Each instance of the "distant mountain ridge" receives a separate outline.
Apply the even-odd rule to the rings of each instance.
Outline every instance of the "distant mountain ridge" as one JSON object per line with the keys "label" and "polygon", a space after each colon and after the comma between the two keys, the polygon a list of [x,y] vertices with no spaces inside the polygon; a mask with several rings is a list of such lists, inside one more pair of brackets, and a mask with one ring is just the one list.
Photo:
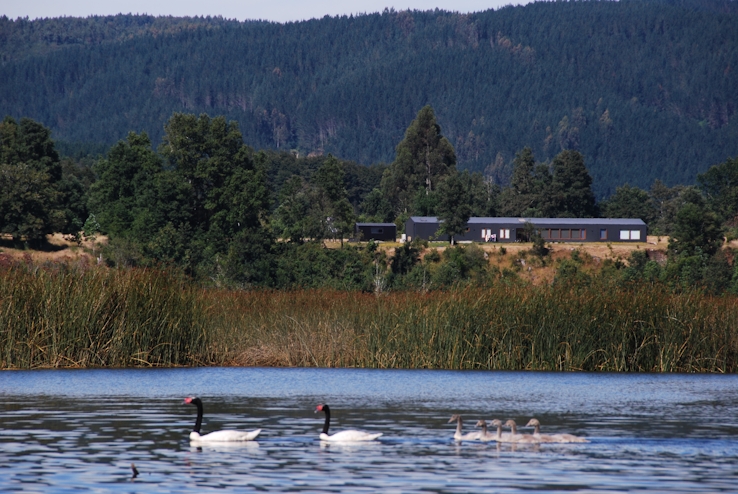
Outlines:
{"label": "distant mountain ridge", "polygon": [[515,152],[529,145],[540,162],[551,158],[564,148],[576,148],[584,154],[598,197],[606,197],[625,182],[647,188],[656,177],[669,184],[693,182],[697,173],[738,153],[738,2],[725,0],[631,1],[613,2],[544,2],[466,15],[441,11],[396,11],[283,24],[259,21],[241,22],[219,18],[182,18],[122,15],[107,17],[0,20],[0,114],[32,118],[52,128],[54,138],[69,143],[114,143],[131,131],[147,131],[157,143],[172,112],[220,114],[238,121],[247,144],[255,148],[295,149],[300,153],[329,153],[365,164],[391,161],[406,128],[422,105],[432,104],[443,132],[455,147],[460,167],[484,172],[503,184],[508,180]]}

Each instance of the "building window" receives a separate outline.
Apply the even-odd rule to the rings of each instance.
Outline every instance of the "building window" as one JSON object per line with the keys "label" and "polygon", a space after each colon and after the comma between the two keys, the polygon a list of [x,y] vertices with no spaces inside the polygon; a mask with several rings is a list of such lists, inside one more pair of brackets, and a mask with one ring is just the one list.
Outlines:
{"label": "building window", "polygon": [[561,238],[564,239],[569,239],[570,237],[570,230],[568,229],[562,229],[561,232]]}
{"label": "building window", "polygon": [[501,229],[500,232],[500,239],[510,239],[510,229]]}
{"label": "building window", "polygon": [[383,233],[383,228],[378,228],[372,227],[371,230],[371,234],[379,234]]}
{"label": "building window", "polygon": [[544,229],[539,231],[540,234],[543,239],[550,239],[551,237],[550,238],[551,233],[549,229]]}
{"label": "building window", "polygon": [[560,237],[560,231],[557,229],[552,229],[551,232],[551,239],[559,239]]}
{"label": "building window", "polygon": [[608,236],[607,235],[607,230],[605,229],[600,229],[600,240],[607,240]]}
{"label": "building window", "polygon": [[582,240],[586,240],[586,229],[581,229],[581,238]]}
{"label": "building window", "polygon": [[572,239],[580,239],[580,230],[578,229],[574,229],[571,231],[572,237]]}
{"label": "building window", "polygon": [[640,231],[638,230],[621,230],[620,233],[620,239],[623,240],[640,240],[641,238]]}

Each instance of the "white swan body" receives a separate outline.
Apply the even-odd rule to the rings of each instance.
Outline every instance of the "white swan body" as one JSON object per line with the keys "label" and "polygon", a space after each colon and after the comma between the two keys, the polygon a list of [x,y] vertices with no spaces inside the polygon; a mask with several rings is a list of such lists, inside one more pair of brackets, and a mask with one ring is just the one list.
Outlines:
{"label": "white swan body", "polygon": [[547,439],[544,441],[539,442],[565,443],[588,443],[588,440],[571,434],[562,434],[540,435],[540,423],[537,419],[533,418],[528,422],[527,427],[535,427],[533,436]]}
{"label": "white swan body", "polygon": [[361,442],[375,440],[384,434],[382,433],[371,433],[355,430],[347,430],[336,433],[332,435],[328,434],[330,423],[330,407],[326,404],[318,404],[316,408],[315,412],[321,411],[325,413],[325,420],[323,429],[319,437],[321,441],[338,442]]}
{"label": "white swan body", "polygon": [[200,433],[192,431],[189,436],[191,442],[228,442],[251,441],[257,437],[260,433],[262,429],[258,429],[253,431],[221,430],[204,435],[200,435]]}
{"label": "white swan body", "polygon": [[457,425],[455,433],[453,437],[455,441],[474,440],[478,440],[480,437],[480,432],[472,432],[465,434],[462,433],[462,420],[460,415],[455,414],[449,419],[448,423],[457,422]]}
{"label": "white swan body", "polygon": [[184,404],[191,404],[197,406],[197,417],[195,426],[189,436],[191,442],[205,442],[209,443],[222,442],[237,442],[250,441],[256,438],[260,434],[261,429],[250,431],[224,430],[212,432],[201,436],[200,431],[202,423],[203,413],[203,406],[200,398],[194,397],[188,397],[184,399]]}

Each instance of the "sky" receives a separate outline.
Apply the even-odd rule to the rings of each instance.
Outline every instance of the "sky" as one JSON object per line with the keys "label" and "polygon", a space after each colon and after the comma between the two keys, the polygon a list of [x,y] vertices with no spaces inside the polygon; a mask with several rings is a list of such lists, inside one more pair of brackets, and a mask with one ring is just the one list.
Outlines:
{"label": "sky", "polygon": [[420,0],[347,0],[343,1],[327,0],[306,1],[302,0],[160,0],[8,0],[0,8],[0,14],[12,19],[27,17],[31,19],[50,17],[86,17],[90,15],[139,14],[183,16],[221,16],[225,18],[241,20],[256,19],[280,22],[296,21],[327,16],[380,12],[387,8],[398,10],[431,10],[436,8],[464,13],[476,12],[509,5],[527,4],[529,0],[435,0],[431,2]]}

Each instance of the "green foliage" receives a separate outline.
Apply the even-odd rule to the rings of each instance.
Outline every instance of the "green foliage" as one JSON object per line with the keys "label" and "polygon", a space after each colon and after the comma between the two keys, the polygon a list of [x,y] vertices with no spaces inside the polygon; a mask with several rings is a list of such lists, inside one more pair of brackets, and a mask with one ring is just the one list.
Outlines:
{"label": "green foliage", "polygon": [[35,121],[23,117],[19,124],[12,117],[6,117],[0,124],[0,233],[9,234],[15,241],[26,240],[36,243],[45,241],[46,234],[58,232],[73,233],[82,225],[76,214],[84,214],[84,207],[79,203],[84,192],[65,176],[49,130]]}
{"label": "green foliage", "polygon": [[558,154],[552,162],[553,178],[549,194],[553,200],[553,206],[547,216],[583,218],[596,216],[595,198],[591,186],[593,181],[584,164],[584,157],[578,151],[566,150]]}
{"label": "green foliage", "polygon": [[[264,251],[265,226],[269,204],[269,194],[264,163],[243,144],[242,136],[235,122],[227,123],[223,117],[211,118],[205,115],[174,114],[166,126],[167,133],[160,154],[154,151],[147,135],[130,133],[127,139],[113,146],[107,157],[94,166],[99,180],[91,186],[89,208],[111,239],[106,255],[118,265],[134,265],[160,263],[174,264],[186,268],[191,274],[215,279],[224,272],[234,276],[232,281],[247,284],[260,277],[249,273],[262,261],[256,253]],[[234,275],[234,265],[244,269],[238,276]],[[258,239],[253,246],[245,245],[254,239]]]}
{"label": "green foliage", "polygon": [[[532,150],[528,146],[517,153],[513,162],[513,168],[510,186],[503,191],[501,206],[504,216],[537,216],[536,209],[540,207],[538,203],[542,200],[541,196],[547,188],[547,181],[536,175],[536,164]],[[545,168],[547,175],[549,169]]]}
{"label": "green foliage", "polygon": [[308,242],[303,244],[289,243],[278,244],[276,255],[273,261],[275,265],[274,278],[269,285],[288,289],[305,288],[329,288],[353,291],[373,291],[372,285],[377,257],[377,253],[369,250],[350,246],[339,249],[329,249],[316,242]]}
{"label": "green foliage", "polygon": [[647,191],[641,189],[637,187],[632,187],[627,183],[621,187],[617,187],[615,194],[606,201],[600,204],[601,215],[606,218],[638,218],[642,220],[647,224],[651,224],[655,218],[656,214],[652,200]]}
{"label": "green foliage", "polygon": [[396,248],[390,264],[391,272],[395,275],[403,275],[409,273],[412,269],[420,260],[419,254],[420,250],[416,244],[407,242]]}
{"label": "green foliage", "polygon": [[442,222],[438,232],[449,236],[452,245],[454,242],[454,237],[465,232],[472,210],[470,205],[471,199],[467,185],[457,172],[453,172],[442,180],[438,186],[438,218]]}
{"label": "green foliage", "polygon": [[106,159],[99,160],[93,168],[99,179],[92,185],[89,194],[89,209],[95,216],[103,231],[114,236],[133,236],[140,240],[144,240],[154,231],[164,225],[134,223],[138,217],[149,211],[156,203],[158,195],[154,189],[159,174],[162,172],[162,159],[153,151],[151,141],[145,133],[137,134],[131,132],[125,141],[121,141],[112,147]]}
{"label": "green foliage", "polygon": [[706,173],[697,175],[697,182],[701,190],[707,198],[708,203],[711,207],[718,215],[721,221],[734,221],[738,215],[738,158],[728,159],[728,160],[721,164],[710,167]]}
{"label": "green foliage", "polygon": [[570,259],[563,259],[558,262],[554,278],[554,286],[561,288],[580,288],[590,286],[592,282],[592,277],[586,272],[582,268],[584,261],[578,249],[571,252]]}
{"label": "green foliage", "polygon": [[678,211],[675,224],[669,242],[669,250],[671,254],[682,256],[698,256],[703,253],[710,256],[716,253],[723,243],[723,234],[721,225],[716,214],[712,211],[698,192],[692,190],[685,198],[685,203]]}
{"label": "green foliage", "polygon": [[443,251],[442,258],[442,262],[434,272],[433,281],[434,286],[441,288],[445,288],[457,285],[461,285],[472,284],[478,286],[485,286],[490,282],[487,257],[484,251],[478,245],[471,244],[466,246],[462,245],[447,248]]}
{"label": "green foliage", "polygon": [[549,254],[550,250],[545,246],[545,242],[539,230],[536,229],[532,223],[526,222],[524,226],[524,234],[528,241],[532,242],[532,246],[530,250],[532,254],[542,260]]}
{"label": "green foliage", "polygon": [[394,215],[391,204],[382,193],[380,189],[375,188],[365,196],[361,206],[362,219],[366,222],[378,222],[382,223],[387,222],[392,222],[394,219]]}
{"label": "green foliage", "polygon": [[442,135],[433,110],[430,106],[424,106],[406,130],[404,139],[397,145],[396,159],[385,172],[382,179],[382,188],[397,215],[403,212],[411,212],[412,200],[423,189],[427,195],[437,189],[442,178],[455,171],[456,159],[454,149],[448,140]]}

